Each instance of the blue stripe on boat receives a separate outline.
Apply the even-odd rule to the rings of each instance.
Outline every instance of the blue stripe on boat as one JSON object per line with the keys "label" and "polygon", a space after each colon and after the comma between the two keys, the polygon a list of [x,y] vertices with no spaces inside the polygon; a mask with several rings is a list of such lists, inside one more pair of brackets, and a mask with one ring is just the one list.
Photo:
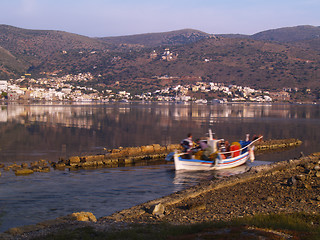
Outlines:
{"label": "blue stripe on boat", "polygon": [[246,157],[247,157],[249,153],[247,151],[244,156],[242,156],[240,155],[239,157],[232,159],[229,160],[227,159],[220,160],[222,164],[226,164],[234,162],[241,160]]}
{"label": "blue stripe on boat", "polygon": [[199,162],[205,164],[211,164],[214,162],[212,161],[207,161],[195,159],[186,159],[179,157],[179,161],[192,162]]}

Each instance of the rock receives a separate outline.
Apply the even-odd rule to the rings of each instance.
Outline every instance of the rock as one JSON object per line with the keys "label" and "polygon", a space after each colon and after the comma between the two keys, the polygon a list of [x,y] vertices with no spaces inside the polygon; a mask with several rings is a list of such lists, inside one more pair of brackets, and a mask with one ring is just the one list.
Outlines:
{"label": "rock", "polygon": [[313,165],[309,162],[304,162],[299,165],[305,169],[309,169],[313,168]]}
{"label": "rock", "polygon": [[308,174],[311,173],[311,169],[307,168],[306,168],[304,172],[304,173]]}
{"label": "rock", "polygon": [[267,202],[273,202],[274,200],[274,198],[270,196],[269,195],[266,199]]}
{"label": "rock", "polygon": [[69,164],[81,163],[80,162],[80,157],[76,156],[73,156],[68,159]]}
{"label": "rock", "polygon": [[30,169],[17,169],[19,170],[15,170],[15,174],[16,176],[23,175],[28,175],[33,173],[34,171]]}
{"label": "rock", "polygon": [[311,185],[307,184],[309,183],[304,183],[303,186],[305,189],[311,190],[312,189]]}
{"label": "rock", "polygon": [[127,147],[129,148],[124,148],[122,151],[122,155],[125,156],[132,156],[141,154],[141,148],[139,147]]}
{"label": "rock", "polygon": [[9,170],[13,170],[14,171],[18,169],[21,169],[21,166],[16,164],[11,164],[13,165],[10,165],[4,168],[4,170],[8,171]]}
{"label": "rock", "polygon": [[320,196],[319,196],[315,199],[318,201],[320,201]]}
{"label": "rock", "polygon": [[296,179],[301,181],[305,181],[306,177],[305,175],[296,175],[295,177]]}
{"label": "rock", "polygon": [[46,173],[50,172],[50,168],[49,167],[45,167],[41,168],[41,166],[38,170],[38,172]]}
{"label": "rock", "polygon": [[125,165],[134,164],[134,162],[135,162],[133,158],[126,158],[125,161]]}
{"label": "rock", "polygon": [[104,165],[103,161],[101,160],[102,161],[97,161],[96,164],[97,166],[101,166]]}
{"label": "rock", "polygon": [[115,152],[117,151],[113,152],[113,151],[109,154],[105,156],[110,159],[115,159],[120,157],[123,155],[119,152]]}
{"label": "rock", "polygon": [[26,163],[22,163],[21,166],[21,168],[26,169],[28,168],[28,164]]}
{"label": "rock", "polygon": [[296,184],[296,178],[294,177],[292,177],[287,180],[287,185],[290,186],[295,186]]}
{"label": "rock", "polygon": [[67,166],[63,163],[56,163],[52,165],[54,166],[52,167],[59,169],[63,169]]}
{"label": "rock", "polygon": [[320,165],[316,165],[314,168],[314,170],[319,171],[320,169]]}
{"label": "rock", "polygon": [[320,171],[317,171],[315,174],[315,176],[319,178],[320,176]]}
{"label": "rock", "polygon": [[182,149],[181,145],[179,144],[171,144],[166,146],[168,152],[173,152],[171,151]]}
{"label": "rock", "polygon": [[67,162],[67,160],[63,158],[59,158],[58,163],[62,163],[66,164]]}
{"label": "rock", "polygon": [[161,150],[161,146],[158,144],[153,144],[153,147],[155,152],[159,152]]}
{"label": "rock", "polygon": [[80,221],[93,222],[97,222],[97,220],[95,216],[90,212],[79,212],[75,213],[72,213],[70,216],[72,220]]}
{"label": "rock", "polygon": [[158,217],[164,216],[165,210],[165,208],[163,204],[160,203],[152,207],[153,211],[152,209],[152,214],[156,216],[160,216]]}
{"label": "rock", "polygon": [[189,209],[189,210],[193,211],[197,211],[206,210],[206,204],[194,204],[196,205],[192,205],[188,207]]}
{"label": "rock", "polygon": [[148,145],[146,146],[141,146],[141,150],[143,154],[149,153],[153,153],[154,151],[154,147],[152,145]]}
{"label": "rock", "polygon": [[119,153],[120,151],[120,149],[113,149],[112,148],[111,153]]}
{"label": "rock", "polygon": [[94,162],[83,162],[83,164],[82,162],[80,166],[84,168],[90,167],[88,168],[92,167],[95,167],[96,165],[96,163]]}
{"label": "rock", "polygon": [[82,157],[82,162],[92,162],[103,161],[105,157],[105,155],[94,155],[90,156],[86,156]]}

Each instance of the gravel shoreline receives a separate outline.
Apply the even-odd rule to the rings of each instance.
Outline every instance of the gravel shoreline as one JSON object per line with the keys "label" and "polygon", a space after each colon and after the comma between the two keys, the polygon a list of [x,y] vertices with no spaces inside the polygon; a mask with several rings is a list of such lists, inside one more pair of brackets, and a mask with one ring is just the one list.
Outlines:
{"label": "gravel shoreline", "polygon": [[106,231],[118,228],[130,227],[130,223],[137,223],[144,224],[165,222],[175,224],[187,224],[204,222],[208,221],[227,220],[244,216],[251,216],[256,214],[304,212],[309,213],[316,213],[320,211],[320,153],[315,153],[308,156],[298,159],[279,162],[269,165],[256,166],[251,168],[248,172],[226,178],[218,179],[202,182],[195,186],[173,194],[127,209],[99,219],[96,221],[80,222],[68,216],[30,226],[26,226],[19,228],[13,228],[4,233],[0,234],[0,239],[31,239],[42,236],[65,229],[73,229],[85,226],[91,226],[100,231]]}
{"label": "gravel shoreline", "polygon": [[[129,209],[115,213],[110,216],[99,219],[99,221],[109,220],[136,223],[144,223],[167,222],[178,224],[196,223],[205,221],[226,220],[247,215],[252,215],[260,213],[291,212],[306,212],[310,213],[319,212],[320,208],[320,153],[314,153],[312,155],[295,160],[284,161],[268,165],[264,165],[251,168],[248,172],[222,179],[203,182],[198,185],[177,193],[139,205]],[[158,209],[154,211],[156,205]]]}

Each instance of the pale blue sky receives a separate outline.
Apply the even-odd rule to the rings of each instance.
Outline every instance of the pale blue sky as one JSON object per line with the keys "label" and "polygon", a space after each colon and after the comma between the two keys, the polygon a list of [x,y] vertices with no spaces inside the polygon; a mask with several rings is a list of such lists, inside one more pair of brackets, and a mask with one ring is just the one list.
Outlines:
{"label": "pale blue sky", "polygon": [[29,29],[60,30],[92,37],[115,36],[155,32],[162,32],[187,28],[191,28],[214,34],[225,33],[253,34],[264,30],[301,25],[309,25],[320,26],[320,0],[134,0],[15,0],[1,0],[0,7],[1,11],[0,18],[0,24],[6,24]]}

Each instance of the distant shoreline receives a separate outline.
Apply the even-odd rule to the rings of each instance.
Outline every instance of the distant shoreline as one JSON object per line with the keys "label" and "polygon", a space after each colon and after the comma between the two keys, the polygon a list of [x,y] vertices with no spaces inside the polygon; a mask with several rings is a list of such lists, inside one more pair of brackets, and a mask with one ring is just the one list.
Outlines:
{"label": "distant shoreline", "polygon": [[[127,102],[122,102],[121,100],[117,101],[102,101],[98,100],[88,101],[53,101],[31,100],[8,100],[0,99],[0,103],[14,103],[21,104],[44,105],[61,104],[66,105],[82,105],[99,104],[104,105],[102,104],[118,103],[122,104],[135,103],[142,103],[146,104],[155,103],[166,103],[170,104],[181,105],[181,103],[180,102],[170,101],[148,101],[130,100]],[[288,104],[303,105],[319,105],[320,103],[320,102],[234,102],[212,103],[211,102],[205,103],[195,103],[194,101],[190,101],[188,102],[184,102],[184,104],[192,105],[221,105],[241,104],[264,105],[284,105]]]}

